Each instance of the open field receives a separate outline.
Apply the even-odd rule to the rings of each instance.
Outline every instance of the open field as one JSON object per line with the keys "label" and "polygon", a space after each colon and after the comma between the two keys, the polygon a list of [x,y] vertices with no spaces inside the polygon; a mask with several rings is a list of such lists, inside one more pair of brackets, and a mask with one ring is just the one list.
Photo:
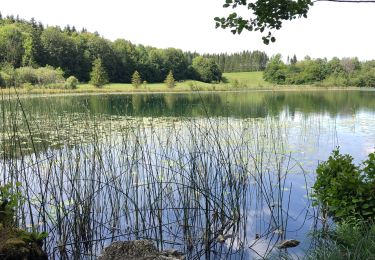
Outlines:
{"label": "open field", "polygon": [[[234,91],[257,90],[306,90],[327,89],[328,87],[317,85],[276,85],[263,80],[262,72],[238,72],[234,73],[223,73],[224,82],[218,83],[206,83],[193,80],[189,80],[178,82],[174,88],[168,88],[165,83],[150,83],[141,85],[139,88],[135,88],[131,83],[114,83],[108,84],[100,88],[98,88],[86,83],[79,85],[77,89],[58,89],[40,88],[36,87],[27,89],[26,88],[8,89],[3,90],[2,93],[7,94],[59,94],[74,94],[97,93],[155,93],[178,92],[211,91]],[[348,89],[348,87],[329,87],[330,89]]]}

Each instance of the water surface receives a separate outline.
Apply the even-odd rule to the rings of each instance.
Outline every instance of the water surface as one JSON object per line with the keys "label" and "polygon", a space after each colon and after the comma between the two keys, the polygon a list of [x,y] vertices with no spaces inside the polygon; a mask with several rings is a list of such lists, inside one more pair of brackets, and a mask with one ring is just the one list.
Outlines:
{"label": "water surface", "polygon": [[[318,213],[311,205],[310,195],[316,167],[320,161],[326,160],[333,149],[340,146],[340,151],[352,154],[359,164],[375,146],[375,91],[322,91],[301,91],[165,94],[103,95],[30,98],[20,102],[3,100],[1,107],[3,122],[1,129],[1,171],[4,177],[3,181],[20,181],[27,200],[21,220],[22,225],[48,231],[50,235],[47,244],[49,253],[55,257],[94,258],[104,246],[115,240],[143,238],[153,239],[160,248],[175,248],[184,252],[191,259],[207,258],[242,259],[280,256],[287,253],[296,258],[302,255],[312,245],[308,234],[315,226]],[[286,252],[273,248],[282,239],[299,239],[302,245]],[[220,244],[220,235],[226,236],[226,241]]]}

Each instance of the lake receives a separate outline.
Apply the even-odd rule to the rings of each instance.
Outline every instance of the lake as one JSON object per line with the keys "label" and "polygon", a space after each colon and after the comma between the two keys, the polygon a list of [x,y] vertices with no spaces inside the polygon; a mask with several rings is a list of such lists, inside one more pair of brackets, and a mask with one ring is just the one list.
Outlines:
{"label": "lake", "polygon": [[[375,90],[323,90],[319,91],[277,91],[171,94],[150,94],[35,97],[14,99],[4,96],[0,104],[2,123],[0,127],[0,160],[1,182],[20,182],[25,202],[18,214],[20,226],[50,233],[45,245],[51,257],[89,259],[97,256],[110,241],[133,239],[152,239],[160,249],[174,248],[185,253],[188,259],[225,259],[276,258],[286,255],[292,258],[302,257],[312,245],[310,232],[319,227],[319,211],[311,205],[311,187],[315,179],[315,170],[319,162],[327,159],[333,149],[340,147],[340,152],[351,154],[359,164],[375,148]],[[296,239],[302,242],[297,248],[281,250],[274,248],[281,239]]]}

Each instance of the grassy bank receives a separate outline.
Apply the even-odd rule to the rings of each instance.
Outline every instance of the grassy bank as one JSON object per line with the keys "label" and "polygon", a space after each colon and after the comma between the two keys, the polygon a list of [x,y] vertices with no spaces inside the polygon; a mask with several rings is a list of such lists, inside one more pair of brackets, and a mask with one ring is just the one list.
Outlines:
{"label": "grassy bank", "polygon": [[[258,90],[304,90],[327,89],[325,86],[313,85],[277,85],[269,83],[263,80],[262,72],[240,72],[236,73],[224,73],[224,82],[215,84],[213,83],[206,83],[198,81],[189,80],[178,82],[174,88],[169,88],[163,83],[155,83],[143,84],[138,88],[134,88],[133,84],[115,83],[108,84],[101,88],[97,88],[89,84],[81,84],[75,89],[52,89],[35,87],[31,88],[4,89],[3,93],[9,94],[14,94],[17,92],[19,94],[75,94],[98,93],[152,93],[177,92],[212,91],[235,91]],[[330,87],[330,89],[334,89],[336,87]]]}

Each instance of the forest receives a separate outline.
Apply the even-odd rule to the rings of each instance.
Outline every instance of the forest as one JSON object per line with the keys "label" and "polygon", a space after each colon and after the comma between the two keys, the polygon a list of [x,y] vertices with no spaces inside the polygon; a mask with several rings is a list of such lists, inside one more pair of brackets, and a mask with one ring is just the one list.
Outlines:
{"label": "forest", "polygon": [[57,26],[45,26],[34,19],[28,21],[14,16],[0,17],[0,53],[1,75],[0,82],[2,86],[21,86],[25,84],[51,85],[62,83],[64,78],[74,76],[79,82],[88,82],[95,61],[99,59],[109,82],[128,83],[132,82],[132,75],[137,71],[145,82],[163,82],[171,70],[176,81],[191,79],[207,82],[217,82],[221,80],[222,72],[258,71],[264,69],[269,58],[264,52],[256,51],[252,52],[248,51],[231,54],[224,53],[220,54],[207,54],[201,55],[195,52],[187,52],[174,48],[161,49],[140,44],[136,45],[127,40],[121,39],[111,41],[104,38],[96,32],[92,33],[83,28],[80,32],[73,26],[68,25],[63,29]]}

